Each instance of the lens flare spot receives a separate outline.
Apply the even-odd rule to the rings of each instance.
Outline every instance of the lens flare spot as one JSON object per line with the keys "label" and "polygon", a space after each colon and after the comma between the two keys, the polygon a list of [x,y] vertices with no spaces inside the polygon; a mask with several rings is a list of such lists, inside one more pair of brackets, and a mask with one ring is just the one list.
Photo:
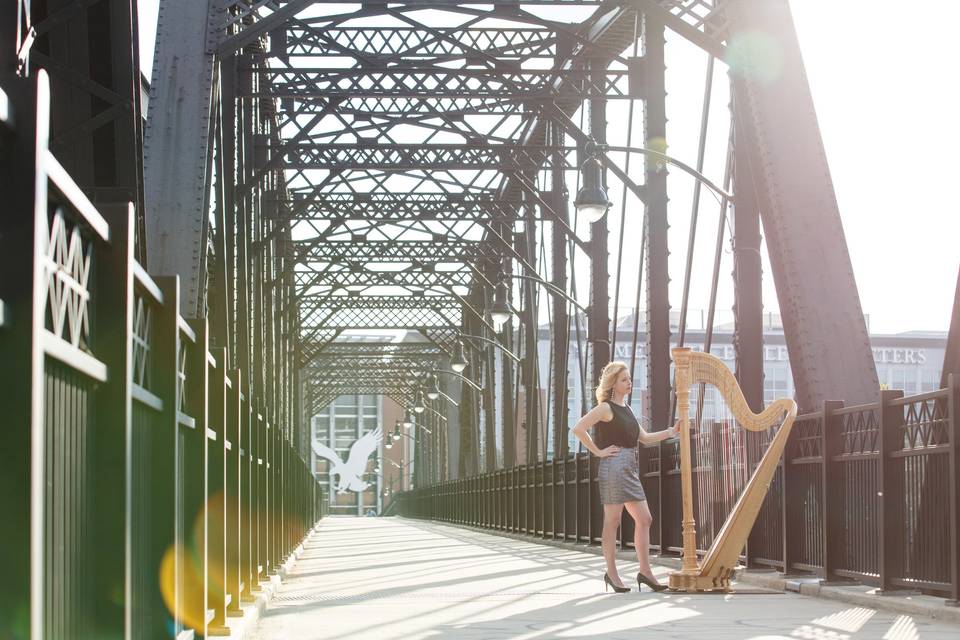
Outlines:
{"label": "lens flare spot", "polygon": [[[651,137],[646,140],[645,147],[650,150],[666,155],[668,146],[665,137]],[[647,159],[658,172],[664,170],[666,167],[666,160],[653,156]]]}
{"label": "lens flare spot", "polygon": [[[195,565],[187,559],[187,551],[181,544],[168,547],[162,559],[159,574],[161,594],[168,611],[184,628],[193,629],[199,632],[204,630],[205,620],[203,583],[202,572],[198,572]],[[183,575],[179,577],[181,591],[177,599],[177,586],[178,578],[176,569],[179,563]]]}
{"label": "lens flare spot", "polygon": [[770,84],[782,77],[783,67],[783,51],[779,42],[770,34],[759,31],[751,30],[735,34],[728,43],[725,60],[734,74],[747,79],[757,81],[764,84]]}

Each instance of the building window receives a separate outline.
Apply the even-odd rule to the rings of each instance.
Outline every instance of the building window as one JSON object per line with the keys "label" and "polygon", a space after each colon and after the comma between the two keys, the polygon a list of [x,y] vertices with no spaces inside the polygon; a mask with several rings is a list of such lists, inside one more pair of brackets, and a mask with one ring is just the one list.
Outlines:
{"label": "building window", "polygon": [[768,363],[764,369],[764,404],[768,405],[778,398],[791,397],[792,393],[791,391],[792,381],[790,369],[785,363]]}

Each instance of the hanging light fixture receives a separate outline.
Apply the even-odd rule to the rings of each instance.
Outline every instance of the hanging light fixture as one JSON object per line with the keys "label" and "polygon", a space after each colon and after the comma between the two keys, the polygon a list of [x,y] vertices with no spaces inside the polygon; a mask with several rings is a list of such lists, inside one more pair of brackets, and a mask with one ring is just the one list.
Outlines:
{"label": "hanging light fixture", "polygon": [[466,359],[462,342],[458,342],[456,351],[451,361],[451,369],[456,373],[461,373],[464,371],[468,364]]}
{"label": "hanging light fixture", "polygon": [[431,400],[435,400],[439,398],[440,394],[437,377],[434,375],[431,385],[426,394],[427,398]]}
{"label": "hanging light fixture", "polygon": [[401,435],[399,425],[399,421],[392,434],[392,437],[393,441],[397,441],[400,439]]}
{"label": "hanging light fixture", "polygon": [[497,285],[492,306],[490,312],[493,325],[495,331],[500,333],[505,323],[510,319],[510,312],[506,302],[507,292],[505,283],[502,282]]}
{"label": "hanging light fixture", "polygon": [[418,389],[414,403],[413,409],[415,413],[422,413],[425,409],[423,398],[422,390]]}
{"label": "hanging light fixture", "polygon": [[390,438],[386,438],[385,441],[384,447],[388,450],[392,448],[392,439]]}
{"label": "hanging light fixture", "polygon": [[579,215],[591,225],[601,219],[612,204],[602,183],[601,164],[592,153],[581,166],[581,186],[574,201],[574,205]]}
{"label": "hanging light fixture", "polygon": [[405,412],[405,416],[402,425],[405,429],[411,428],[413,424],[413,420],[410,411],[409,407]]}

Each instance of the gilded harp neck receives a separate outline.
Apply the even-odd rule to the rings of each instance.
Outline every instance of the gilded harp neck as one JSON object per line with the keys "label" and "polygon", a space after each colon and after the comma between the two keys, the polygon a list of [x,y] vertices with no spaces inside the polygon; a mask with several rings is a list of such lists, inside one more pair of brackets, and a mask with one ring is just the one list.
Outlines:
{"label": "gilded harp neck", "polygon": [[[758,414],[751,410],[733,374],[721,360],[707,353],[695,352],[688,348],[676,348],[672,350],[676,373],[675,383],[680,433],[680,458],[683,506],[683,569],[670,575],[670,588],[689,591],[727,590],[742,549],[752,528],[785,447],[797,411],[795,402],[788,398],[777,399]],[[702,561],[698,565],[696,551],[696,532],[693,510],[689,407],[690,388],[693,384],[709,384],[717,389],[739,425],[750,431],[763,431],[780,422],[780,426],[744,489]]]}
{"label": "gilded harp neck", "polygon": [[796,406],[794,400],[787,398],[777,399],[759,413],[752,412],[734,375],[722,360],[708,353],[696,352],[686,348],[674,348],[673,353],[676,370],[676,392],[679,399],[681,393],[689,393],[690,387],[695,384],[709,384],[716,388],[739,424],[750,431],[762,431],[777,423],[792,408],[795,416]]}

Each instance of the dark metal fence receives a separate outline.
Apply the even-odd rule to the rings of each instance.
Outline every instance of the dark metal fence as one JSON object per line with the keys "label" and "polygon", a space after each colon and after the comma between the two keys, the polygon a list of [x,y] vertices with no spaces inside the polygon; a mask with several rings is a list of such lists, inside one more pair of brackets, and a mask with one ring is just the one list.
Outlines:
{"label": "dark metal fence", "polygon": [[[960,420],[957,415],[960,387],[952,376],[947,389],[904,398],[901,391],[883,390],[877,403],[845,408],[842,402],[826,402],[820,411],[799,416],[742,558],[748,567],[766,566],[790,573],[810,572],[830,581],[854,580],[886,590],[911,589],[945,596],[955,603],[960,595]],[[532,465],[525,465],[409,491],[399,496],[401,514],[544,538],[598,544],[603,521],[597,482],[597,460],[586,453]],[[651,531],[651,548],[668,554],[681,552],[680,483],[676,443],[640,449],[641,474],[654,521]],[[701,500],[695,512],[698,528],[698,549],[706,550],[727,514],[726,500]],[[742,472],[716,456],[694,467],[694,483],[717,483],[716,476]],[[770,434],[748,434],[740,451],[743,465],[751,469],[759,460]],[[725,436],[725,426],[709,425],[698,436],[693,450]],[[632,546],[632,521],[625,513],[621,535],[624,546]]]}
{"label": "dark metal fence", "polygon": [[207,321],[181,318],[177,278],[150,276],[134,258],[134,216],[130,205],[95,209],[47,149],[48,89],[42,71],[34,81],[0,82],[0,350],[3,419],[0,431],[2,503],[0,526],[5,578],[0,584],[0,636],[17,638],[186,637],[223,634],[226,616],[241,614],[240,604],[250,600],[325,511],[327,502],[309,469],[259,400],[245,394],[244,372],[229,368],[225,351],[210,348]]}

